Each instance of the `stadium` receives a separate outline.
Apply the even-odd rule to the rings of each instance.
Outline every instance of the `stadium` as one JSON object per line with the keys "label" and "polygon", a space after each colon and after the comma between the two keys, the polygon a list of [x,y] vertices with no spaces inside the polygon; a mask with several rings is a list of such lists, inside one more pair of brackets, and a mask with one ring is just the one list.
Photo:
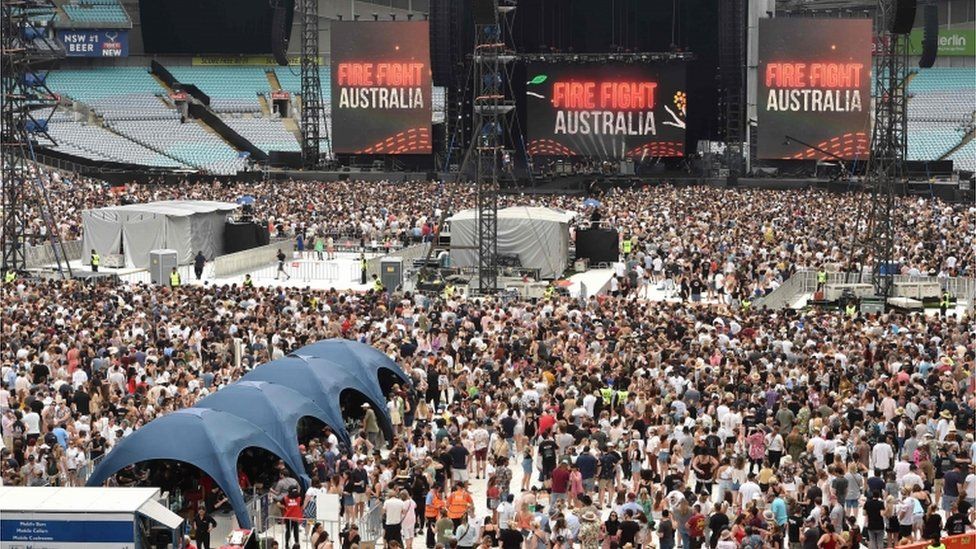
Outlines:
{"label": "stadium", "polygon": [[107,548],[514,549],[963,548],[976,541],[976,6],[968,0],[0,0],[0,182],[0,548]]}

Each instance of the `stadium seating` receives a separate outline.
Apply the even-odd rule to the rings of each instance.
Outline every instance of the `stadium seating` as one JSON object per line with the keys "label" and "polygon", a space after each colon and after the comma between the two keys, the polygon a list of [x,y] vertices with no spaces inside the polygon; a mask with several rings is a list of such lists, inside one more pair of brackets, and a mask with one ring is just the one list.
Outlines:
{"label": "stadium seating", "polygon": [[187,164],[218,174],[232,174],[245,167],[246,161],[239,157],[238,151],[226,143],[217,135],[208,131],[197,121],[182,123],[178,120],[119,120],[105,123],[112,129],[138,142],[149,144],[182,161]]}
{"label": "stadium seating", "polygon": [[167,168],[189,168],[187,166],[108,130],[100,125],[77,122],[71,112],[58,112],[50,119],[48,128],[50,134],[57,144],[56,151],[94,160],[128,163]]}
{"label": "stadium seating", "polygon": [[64,4],[62,8],[67,20],[62,19],[62,23],[70,26],[75,25],[90,26],[97,25],[110,28],[117,27],[131,27],[131,20],[118,0],[75,0]]}
{"label": "stadium seating", "polygon": [[81,70],[76,69],[52,71],[47,79],[47,83],[54,92],[85,103],[91,103],[96,100],[126,95],[150,95],[166,92],[144,67],[99,67]]}
{"label": "stadium seating", "polygon": [[286,129],[282,120],[278,119],[258,118],[249,116],[239,117],[230,117],[224,116],[223,121],[234,130],[257,147],[265,151],[300,151],[300,145],[294,134]]}
{"label": "stadium seating", "polygon": [[961,141],[964,136],[963,131],[932,122],[914,122],[908,134],[908,159],[933,160],[940,159]]}
{"label": "stadium seating", "polygon": [[257,96],[261,94],[268,95],[271,91],[271,85],[265,73],[267,67],[253,66],[173,66],[167,68],[180,83],[195,85],[211,98],[211,108],[217,113],[250,112],[261,112]]}
{"label": "stadium seating", "polygon": [[963,170],[976,171],[976,140],[970,140],[959,148],[952,154],[948,158],[954,162],[954,168]]}
{"label": "stadium seating", "polygon": [[[971,98],[976,94],[976,68],[955,68],[938,67],[927,69],[920,69],[908,83],[908,159],[913,160],[935,160],[943,158],[947,153],[960,144],[973,124],[975,107]],[[968,163],[976,163],[972,148],[968,149],[971,160],[965,159],[968,147],[964,146],[950,156],[958,168]]]}

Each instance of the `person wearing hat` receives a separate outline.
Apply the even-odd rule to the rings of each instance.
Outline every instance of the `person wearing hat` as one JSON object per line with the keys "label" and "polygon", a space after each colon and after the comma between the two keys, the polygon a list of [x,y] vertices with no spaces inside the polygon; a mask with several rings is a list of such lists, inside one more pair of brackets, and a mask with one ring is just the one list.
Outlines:
{"label": "person wearing hat", "polygon": [[735,541],[729,529],[723,529],[719,535],[719,541],[714,545],[715,549],[737,549],[738,545]]}

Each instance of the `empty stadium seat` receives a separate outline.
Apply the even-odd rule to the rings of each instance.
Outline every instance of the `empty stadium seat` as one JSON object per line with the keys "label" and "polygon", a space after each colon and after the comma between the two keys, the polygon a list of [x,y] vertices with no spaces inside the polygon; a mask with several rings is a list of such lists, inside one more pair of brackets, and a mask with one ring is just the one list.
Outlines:
{"label": "empty stadium seat", "polygon": [[87,26],[98,25],[109,28],[116,27],[131,27],[131,20],[123,7],[118,0],[74,0],[63,5],[62,9],[67,19],[62,19],[62,23],[70,26],[74,24]]}
{"label": "empty stadium seat", "polygon": [[246,164],[245,159],[239,157],[238,151],[226,143],[218,136],[206,130],[196,121],[182,123],[178,120],[119,120],[108,123],[113,130],[140,143],[147,143],[188,164],[218,174],[232,174],[244,168]]}
{"label": "empty stadium seat", "polygon": [[166,93],[166,92],[146,69],[141,67],[100,67],[88,69],[53,70],[48,77],[47,82],[52,91],[79,101],[90,103],[95,100],[111,97],[130,95]]}
{"label": "empty stadium seat", "polygon": [[954,168],[963,170],[976,171],[976,140],[971,140],[952,153],[948,158],[954,162]]}
{"label": "empty stadium seat", "polygon": [[[907,109],[908,127],[908,160],[939,160],[961,143],[973,122],[976,111],[972,98],[976,95],[976,67],[960,68],[935,67],[928,69],[920,69],[909,82],[908,89],[909,96]],[[955,159],[965,157],[965,146],[949,157]],[[958,160],[955,165],[961,167]]]}
{"label": "empty stadium seat", "polygon": [[247,117],[224,117],[224,122],[243,137],[263,151],[300,151],[300,145],[294,134],[286,129],[282,120],[278,119]]}

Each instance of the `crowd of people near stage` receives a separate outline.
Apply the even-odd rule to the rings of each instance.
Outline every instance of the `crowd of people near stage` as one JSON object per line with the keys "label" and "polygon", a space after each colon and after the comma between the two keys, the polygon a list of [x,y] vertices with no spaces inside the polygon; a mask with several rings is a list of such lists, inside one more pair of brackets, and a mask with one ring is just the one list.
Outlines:
{"label": "crowd of people near stage", "polygon": [[[594,217],[619,232],[621,241],[628,241],[637,272],[648,280],[663,280],[666,274],[683,277],[684,284],[699,286],[710,295],[771,291],[797,269],[855,270],[875,262],[864,246],[870,197],[862,193],[832,193],[814,190],[783,191],[663,185],[628,189],[612,189],[593,197],[600,206],[583,206],[584,195],[503,195],[500,207],[515,205],[547,206],[580,212],[575,227],[588,226]],[[52,172],[45,174],[56,228],[65,240],[80,238],[82,209],[114,204],[180,199],[235,201],[247,198],[255,219],[267,224],[273,236],[302,236],[303,247],[312,250],[316,243],[357,242],[392,248],[428,239],[437,231],[442,215],[476,206],[475,188],[467,184],[428,182],[304,181],[239,183],[134,184],[116,188],[87,178]],[[975,262],[973,235],[976,225],[976,207],[948,204],[936,199],[906,197],[896,200],[894,254],[901,274],[933,276],[972,276]],[[40,218],[31,219],[41,235],[45,230]]]}
{"label": "crowd of people near stage", "polygon": [[[326,433],[301,441],[313,487],[294,496],[294,472],[242,471],[241,480],[269,486],[284,518],[302,522],[297,511],[322,491],[339,494],[350,525],[371,505],[382,505],[387,545],[406,547],[590,548],[684,547],[888,547],[971,530],[976,494],[974,430],[976,327],[970,315],[867,314],[825,310],[768,312],[741,307],[743,289],[766,292],[798,268],[845,269],[864,197],[809,191],[786,192],[659,186],[606,192],[598,198],[601,219],[633,243],[613,294],[577,299],[556,293],[536,302],[381,291],[353,292],[235,285],[162,287],[16,278],[0,288],[0,401],[3,485],[81,485],[92,461],[153,418],[196,402],[259,364],[320,339],[339,337],[363,341],[394,357],[414,383],[393,389],[388,406],[396,434],[383,441],[375,410],[346,410],[357,431],[350,449]],[[179,198],[233,200],[239,195],[254,195],[256,215],[276,220],[284,233],[348,223],[413,229],[438,217],[437,208],[460,209],[474,195],[428,182],[405,185],[296,183],[271,186],[130,187],[122,194],[103,188],[85,199],[85,205]],[[903,200],[897,247],[906,273],[972,276],[974,209],[913,198]],[[653,284],[665,278],[701,280],[716,299],[649,302],[628,280],[634,270]],[[579,209],[583,198],[513,196],[507,201]],[[205,518],[222,500],[217,489],[202,504]]]}

